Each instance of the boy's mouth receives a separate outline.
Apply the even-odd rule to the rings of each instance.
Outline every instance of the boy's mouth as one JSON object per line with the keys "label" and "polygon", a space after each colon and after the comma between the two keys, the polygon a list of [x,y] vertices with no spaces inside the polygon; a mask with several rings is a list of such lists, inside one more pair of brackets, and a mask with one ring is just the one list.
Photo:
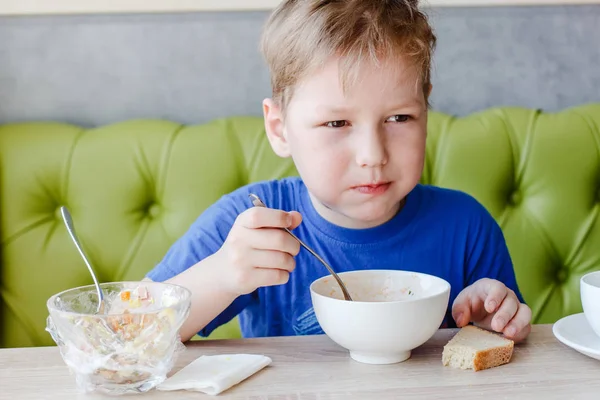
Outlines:
{"label": "boy's mouth", "polygon": [[377,195],[385,193],[391,185],[391,182],[377,182],[379,183],[368,184],[353,186],[352,189],[358,191],[359,193],[373,195]]}

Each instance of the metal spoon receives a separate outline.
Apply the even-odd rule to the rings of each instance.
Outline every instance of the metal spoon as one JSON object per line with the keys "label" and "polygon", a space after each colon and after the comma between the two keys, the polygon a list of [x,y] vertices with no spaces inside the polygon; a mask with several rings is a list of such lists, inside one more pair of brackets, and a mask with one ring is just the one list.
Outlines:
{"label": "metal spoon", "polygon": [[71,237],[74,243],[85,263],[93,279],[97,292],[99,300],[98,304],[97,313],[104,313],[104,295],[89,261],[85,254],[81,245],[76,235],[74,227],[72,218],[69,212],[66,207],[62,206],[61,208],[61,212],[64,222]]}
{"label": "metal spoon", "polygon": [[[335,278],[341,289],[343,293],[345,300],[352,301],[352,299],[346,287],[342,281],[339,277],[333,270],[323,259],[287,228],[282,228],[296,240],[307,250],[321,262],[327,269],[331,275]],[[254,206],[261,207],[267,207],[258,196],[254,194],[250,194],[249,196],[252,200]]]}

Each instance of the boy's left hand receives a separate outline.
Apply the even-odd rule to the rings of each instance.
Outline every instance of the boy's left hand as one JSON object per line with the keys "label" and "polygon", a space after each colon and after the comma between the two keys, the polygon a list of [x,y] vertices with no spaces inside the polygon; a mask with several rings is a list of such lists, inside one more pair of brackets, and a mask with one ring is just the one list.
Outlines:
{"label": "boy's left hand", "polygon": [[531,310],[526,304],[520,303],[515,293],[498,280],[488,279],[482,279],[463,289],[457,297],[452,308],[452,315],[458,327],[462,327],[471,322],[485,329],[501,332],[504,336],[517,342],[521,341],[527,337],[531,330]]}

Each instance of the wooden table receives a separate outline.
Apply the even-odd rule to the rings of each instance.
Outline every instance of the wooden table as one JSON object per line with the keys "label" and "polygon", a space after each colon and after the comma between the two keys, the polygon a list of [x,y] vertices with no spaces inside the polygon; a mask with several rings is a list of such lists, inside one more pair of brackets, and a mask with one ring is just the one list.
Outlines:
{"label": "wooden table", "polygon": [[[379,366],[360,364],[350,359],[347,352],[324,336],[316,336],[193,342],[179,358],[173,373],[201,355],[236,353],[268,354],[273,360],[272,364],[240,384],[217,396],[226,399],[292,399],[296,400],[337,399],[448,399],[450,395],[463,399],[489,400],[494,399],[600,399],[600,362],[580,354],[558,342],[553,335],[550,325],[536,325],[526,342],[516,346],[511,363],[497,368],[477,372],[452,369],[441,365],[442,346],[454,335],[455,330],[441,330],[427,343],[414,351],[410,359],[400,364]],[[31,399],[107,399],[107,396],[78,394],[74,382],[56,348],[0,349],[0,399],[22,400]],[[154,399],[206,399],[215,397],[196,392],[152,392],[127,398]]]}

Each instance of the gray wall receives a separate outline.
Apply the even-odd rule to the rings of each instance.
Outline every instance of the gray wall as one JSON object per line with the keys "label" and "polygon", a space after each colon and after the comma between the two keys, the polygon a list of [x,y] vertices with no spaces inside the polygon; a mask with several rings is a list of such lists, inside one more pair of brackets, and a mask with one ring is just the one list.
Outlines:
{"label": "gray wall", "polygon": [[[261,115],[261,99],[269,94],[268,74],[257,50],[261,26],[267,14],[263,12],[95,16],[0,17],[0,122],[52,119],[92,126],[133,118],[165,118],[184,123],[197,123],[224,116],[245,114]],[[600,101],[600,5],[586,6],[564,6],[468,8],[436,8],[429,13],[440,40],[435,59],[433,109],[460,115],[493,106],[509,105],[539,108],[551,111],[588,102]]]}

